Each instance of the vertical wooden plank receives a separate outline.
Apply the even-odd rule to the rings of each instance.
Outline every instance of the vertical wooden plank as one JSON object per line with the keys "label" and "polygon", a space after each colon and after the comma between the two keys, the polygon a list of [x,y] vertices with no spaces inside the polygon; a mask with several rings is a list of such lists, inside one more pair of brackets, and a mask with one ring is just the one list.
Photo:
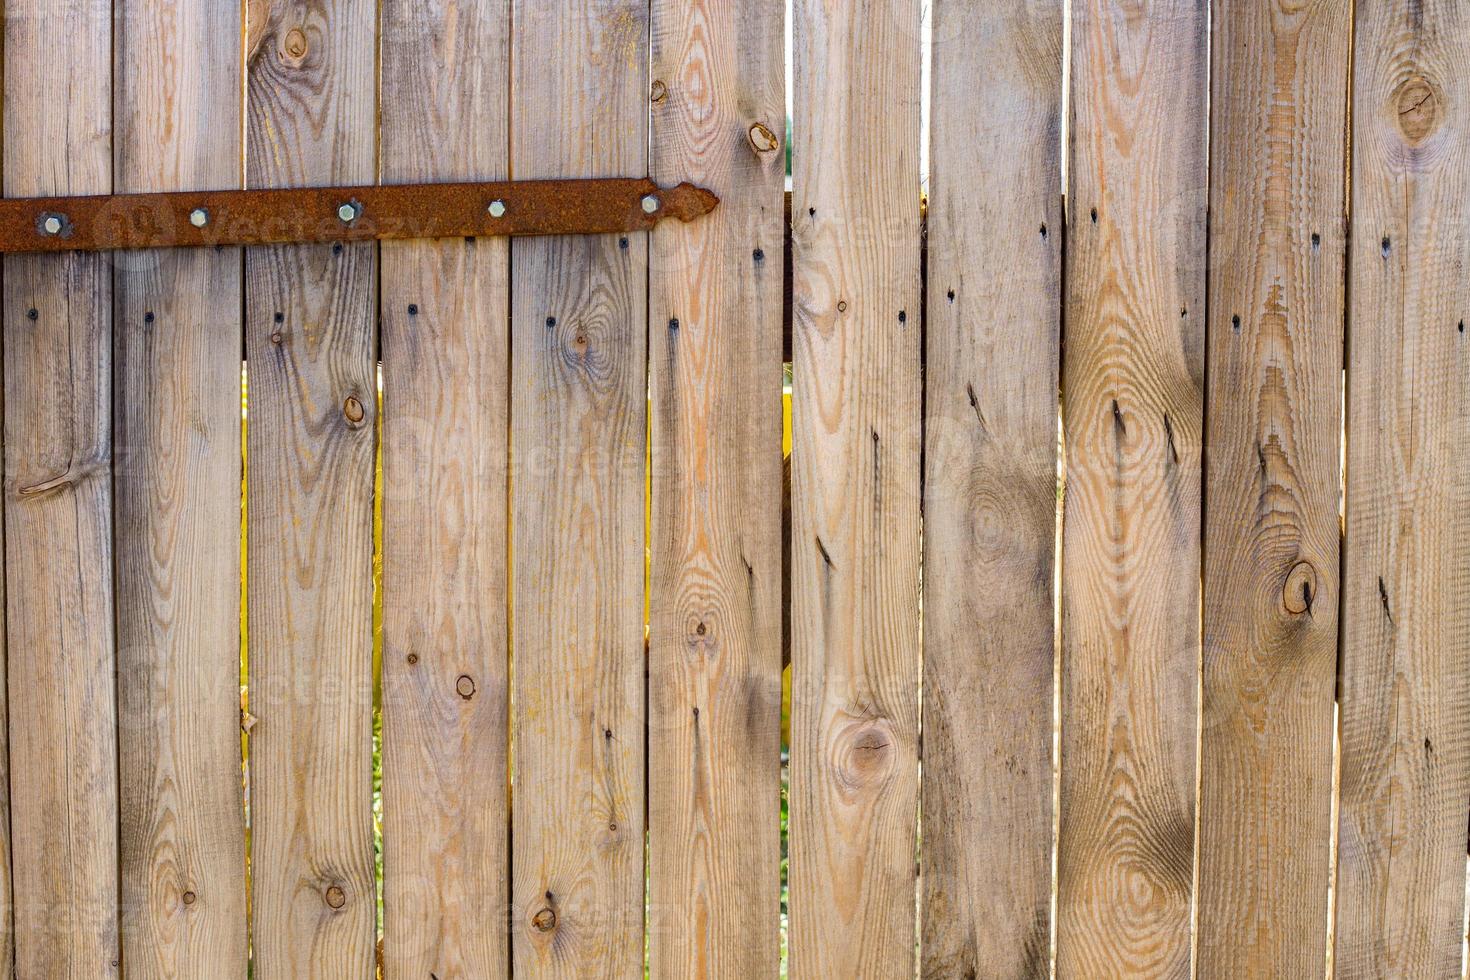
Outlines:
{"label": "vertical wooden plank", "polygon": [[[384,966],[391,977],[503,977],[509,964],[505,918],[509,892],[507,761],[508,655],[505,593],[508,429],[508,246],[502,237],[475,241],[395,242],[382,245],[384,421],[383,708]],[[388,0],[383,4],[382,147],[384,181],[505,178],[508,164],[508,0]]]}
{"label": "vertical wooden plank", "polygon": [[781,630],[781,424],[784,185],[784,4],[779,0],[726,4],[697,0],[659,0],[653,5],[652,174],[663,185],[689,179],[716,190],[722,201],[715,213],[695,223],[664,222],[653,235],[650,274],[650,364],[653,422],[652,593],[650,647],[649,829],[651,890],[650,967],[652,977],[776,977],[779,971]]}
{"label": "vertical wooden plank", "polygon": [[1208,460],[1205,526],[1199,874],[1198,969],[1202,976],[1308,976],[1323,973],[1325,962],[1337,649],[1339,449],[1344,236],[1343,216],[1349,5],[1341,0],[1298,2],[1216,2],[1213,28]]}
{"label": "vertical wooden plank", "polygon": [[1048,976],[1050,970],[1054,617],[1052,604],[1057,498],[1057,402],[1062,233],[1060,157],[1062,6],[1059,0],[944,2],[935,4],[925,367],[925,642],[922,895],[924,976]]}
{"label": "vertical wooden plank", "polygon": [[[258,720],[251,734],[253,961],[256,978],[370,977],[375,965],[375,907],[372,823],[372,537],[376,394],[376,257],[374,244],[249,248],[246,260],[246,346],[249,365],[249,662],[251,709]],[[367,0],[275,0],[261,48],[249,69],[246,181],[252,186],[371,182],[375,179],[375,1]]]}
{"label": "vertical wooden plank", "polygon": [[[12,824],[11,813],[10,750],[8,690],[4,640],[6,623],[6,586],[4,574],[0,574],[0,977],[13,977],[15,967],[15,904],[11,830]],[[0,504],[0,556],[5,555],[5,545],[3,504]],[[3,385],[0,385],[0,410],[4,410]]]}
{"label": "vertical wooden plank", "polygon": [[920,6],[915,0],[857,0],[851,3],[799,0],[795,5],[795,163],[793,192],[794,346],[792,534],[792,760],[790,810],[791,973],[795,976],[908,976],[914,969],[919,701],[919,464],[921,443],[919,134]]}
{"label": "vertical wooden plank", "polygon": [[1351,278],[1348,373],[1347,482],[1342,661],[1342,758],[1336,971],[1339,978],[1461,975],[1467,812],[1470,801],[1470,677],[1465,638],[1470,631],[1470,456],[1463,445],[1470,417],[1466,226],[1470,179],[1470,13],[1460,4],[1432,0],[1407,4],[1358,0],[1354,65]]}
{"label": "vertical wooden plank", "polygon": [[[647,420],[647,235],[517,239],[512,248],[512,429],[514,756],[512,927],[514,970],[521,975],[635,977],[643,975],[645,758],[643,595],[644,479]],[[641,174],[647,170],[648,8],[644,0],[515,0],[513,16],[511,108],[512,172],[517,179]]]}
{"label": "vertical wooden plank", "polygon": [[[114,256],[116,507],[120,831],[123,959],[128,977],[244,977],[247,964],[244,829],[239,728],[239,609],[240,377],[242,260],[239,249],[134,252]],[[235,187],[241,183],[240,4],[231,0],[116,0],[116,190],[130,192]]]}
{"label": "vertical wooden plank", "polygon": [[[106,255],[8,256],[4,262],[6,559],[10,689],[26,691],[11,708],[11,779],[17,975],[25,977],[107,978],[118,974],[118,877],[114,615],[112,586],[111,273]],[[111,3],[107,0],[11,0],[5,9],[4,184],[8,196],[103,193],[111,191]]]}
{"label": "vertical wooden plank", "polygon": [[1207,106],[1208,6],[1203,0],[1156,0],[1143,6],[1122,0],[1080,0],[1074,5],[1071,148],[1063,404],[1067,449],[1062,585],[1062,735],[1057,944],[1057,976],[1189,976],[1193,861],[1199,600]]}

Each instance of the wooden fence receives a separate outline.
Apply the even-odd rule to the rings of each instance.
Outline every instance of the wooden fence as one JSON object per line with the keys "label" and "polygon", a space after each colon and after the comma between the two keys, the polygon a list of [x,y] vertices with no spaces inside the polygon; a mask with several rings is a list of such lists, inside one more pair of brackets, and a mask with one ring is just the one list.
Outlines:
{"label": "wooden fence", "polygon": [[[411,181],[618,175],[704,183],[723,198],[708,218],[633,235],[279,246],[4,258],[4,660],[0,972],[31,978],[275,978],[718,977],[1189,977],[1459,977],[1470,791],[1470,246],[1470,9],[1451,0],[911,0],[794,0],[792,217],[785,224],[785,0],[247,0],[5,0],[2,190],[17,196]],[[789,542],[782,540],[783,299],[789,285],[793,374]],[[790,648],[789,802],[782,744],[783,644]],[[375,785],[376,704],[381,704],[381,812]],[[241,436],[241,359],[248,375],[249,436]],[[928,142],[927,228],[921,214],[921,148]]]}

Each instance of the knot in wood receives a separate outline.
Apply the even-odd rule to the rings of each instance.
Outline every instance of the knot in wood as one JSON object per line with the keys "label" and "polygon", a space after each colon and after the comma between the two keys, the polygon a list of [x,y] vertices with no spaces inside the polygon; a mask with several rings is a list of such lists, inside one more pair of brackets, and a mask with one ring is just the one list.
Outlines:
{"label": "knot in wood", "polygon": [[556,912],[548,907],[544,907],[535,913],[532,919],[532,925],[539,931],[544,933],[549,932],[555,928],[557,920]]}
{"label": "knot in wood", "polygon": [[184,892],[181,897],[182,901],[185,906],[191,906],[196,902],[197,898],[196,893],[191,890]]}
{"label": "knot in wood", "polygon": [[1293,615],[1298,615],[1310,612],[1318,591],[1317,575],[1314,567],[1308,561],[1299,561],[1289,570],[1283,589],[1283,605],[1287,612]]}
{"label": "knot in wood", "polygon": [[896,756],[891,724],[883,719],[868,719],[848,725],[837,737],[833,754],[833,772],[843,791],[865,792],[885,782],[893,769]]}
{"label": "knot in wood", "polygon": [[463,699],[468,700],[474,696],[476,690],[476,686],[472,678],[467,675],[460,675],[457,680],[456,685],[456,691]]}
{"label": "knot in wood", "polygon": [[335,910],[340,909],[346,904],[346,896],[344,890],[340,887],[336,885],[332,885],[326,890],[325,897],[326,905]]}
{"label": "knot in wood", "polygon": [[305,32],[299,27],[292,27],[283,37],[280,50],[282,60],[288,64],[299,65],[305,58],[309,50],[309,44]]}
{"label": "knot in wood", "polygon": [[662,104],[667,100],[668,92],[665,82],[659,79],[655,79],[651,84],[650,93],[650,99],[653,104]]}
{"label": "knot in wood", "polygon": [[1394,107],[1397,114],[1398,126],[1406,142],[1412,145],[1420,145],[1438,128],[1442,119],[1441,100],[1437,88],[1428,80],[1419,75],[1407,80],[1400,85],[1394,97]]}
{"label": "knot in wood", "polygon": [[748,138],[753,149],[759,153],[768,153],[776,150],[779,146],[779,140],[771,129],[762,122],[756,122],[749,128]]}
{"label": "knot in wood", "polygon": [[361,401],[355,396],[348,396],[343,405],[343,413],[346,420],[351,426],[356,427],[363,423],[365,416],[365,410]]}

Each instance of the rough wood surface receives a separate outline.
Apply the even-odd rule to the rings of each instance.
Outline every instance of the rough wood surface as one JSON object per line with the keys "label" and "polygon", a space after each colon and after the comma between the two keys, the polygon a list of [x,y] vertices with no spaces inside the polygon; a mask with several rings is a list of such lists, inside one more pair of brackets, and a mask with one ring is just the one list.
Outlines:
{"label": "rough wood surface", "polygon": [[[246,346],[249,363],[248,500],[250,706],[257,720],[250,733],[253,974],[257,979],[371,977],[374,969],[375,909],[372,815],[372,516],[376,404],[376,258],[374,244],[261,247],[246,251]],[[276,0],[261,52],[250,67],[246,181],[253,187],[374,181],[376,4],[371,0]]]}
{"label": "rough wood surface", "polygon": [[[118,834],[114,626],[112,579],[111,270],[105,255],[7,257],[4,262],[5,487],[8,689],[27,692],[10,707],[11,804],[17,976],[86,979],[118,976]],[[107,0],[12,0],[5,9],[4,186],[8,196],[107,193],[112,186],[111,5]]]}
{"label": "rough wood surface", "polygon": [[[238,533],[241,468],[240,383],[242,256],[238,249],[124,253],[114,256],[116,565],[118,651],[120,843],[123,959],[128,977],[245,978],[247,961],[244,822],[239,727],[240,538]],[[238,187],[241,180],[240,4],[231,0],[119,0],[115,5],[116,122],[115,189],[130,192]]]}
{"label": "rough wood surface", "polygon": [[[383,243],[381,256],[384,408],[383,435],[383,730],[384,968],[389,976],[491,979],[505,975],[509,964],[505,912],[509,896],[507,764],[508,654],[507,643],[508,263],[506,239]],[[508,165],[508,0],[387,0],[382,7],[382,164],[384,181],[505,178]]]}
{"label": "rough wood surface", "polygon": [[794,335],[792,562],[791,972],[795,976],[909,976],[914,970],[919,701],[919,495],[921,438],[919,132],[920,6],[917,0],[858,0],[842,4],[800,0],[795,4]]}
{"label": "rough wood surface", "polygon": [[1058,0],[970,2],[946,0],[935,5],[925,369],[925,643],[921,973],[928,977],[1047,977],[1050,963],[1054,619],[1052,604],[1057,507],[1057,403],[1062,236],[1060,157],[1062,5]]}
{"label": "rough wood surface", "polygon": [[[548,977],[642,977],[643,969],[645,780],[644,529],[644,476],[647,421],[647,235],[520,239],[512,246],[512,445],[514,749],[512,932],[514,971]],[[515,178],[639,175],[647,170],[648,6],[631,0],[555,4],[516,0],[513,13],[511,108],[512,174]]]}
{"label": "rough wood surface", "polygon": [[1208,453],[1203,582],[1203,665],[1197,968],[1202,976],[1308,976],[1325,970],[1337,643],[1345,155],[1349,4],[1342,1],[1217,3],[1213,31]]}
{"label": "rough wood surface", "polygon": [[650,307],[653,483],[649,721],[650,971],[655,978],[776,977],[779,971],[781,631],[781,339],[784,154],[783,4],[778,0],[725,4],[703,0],[659,0],[653,5],[652,174],[663,185],[688,179],[714,190],[722,200],[715,213],[690,225],[665,221],[652,236]]}
{"label": "rough wood surface", "polygon": [[1188,977],[1190,968],[1199,628],[1200,508],[1204,327],[1208,9],[1201,0],[1164,0],[1141,7],[1125,0],[1081,0],[1073,6],[1072,107],[1063,412],[1067,443],[1062,586],[1062,731],[1056,975]]}
{"label": "rough wood surface", "polygon": [[1465,639],[1470,630],[1470,582],[1465,569],[1470,547],[1470,458],[1463,439],[1470,424],[1470,334],[1463,332],[1470,310],[1465,229],[1470,188],[1470,15],[1462,5],[1438,0],[1405,4],[1359,0],[1354,62],[1351,281],[1347,394],[1347,482],[1343,620],[1341,802],[1335,970],[1339,978],[1458,976],[1461,972],[1467,806],[1470,802],[1470,673]]}
{"label": "rough wood surface", "polygon": [[[0,779],[0,976],[13,976],[15,957],[15,930],[12,853],[10,838],[11,820],[11,794],[9,770],[8,691],[5,679],[4,646],[0,643],[0,734]],[[4,636],[5,622],[5,577],[0,574],[0,636]],[[5,555],[3,511],[0,511],[0,556]]]}

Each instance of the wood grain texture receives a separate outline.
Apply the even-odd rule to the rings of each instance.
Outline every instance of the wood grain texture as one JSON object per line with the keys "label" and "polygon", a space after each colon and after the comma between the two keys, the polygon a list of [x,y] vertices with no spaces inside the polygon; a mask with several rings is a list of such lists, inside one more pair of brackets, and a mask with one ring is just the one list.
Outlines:
{"label": "wood grain texture", "polygon": [[[11,817],[17,976],[88,979],[118,976],[118,822],[114,628],[112,577],[111,273],[105,255],[7,257],[4,261],[5,501],[9,689],[27,692],[11,706]],[[106,0],[12,0],[5,9],[4,184],[7,195],[107,193],[112,187],[111,4]]]}
{"label": "wood grain texture", "polygon": [[793,977],[909,976],[914,970],[919,699],[919,493],[921,436],[919,139],[920,7],[916,0],[862,0],[841,4],[800,0],[795,5],[795,153],[793,194],[794,344],[792,535],[792,750],[790,812],[790,958]]}
{"label": "wood grain texture", "polygon": [[1467,806],[1470,802],[1470,672],[1464,639],[1470,630],[1470,458],[1463,443],[1470,417],[1467,252],[1465,229],[1470,188],[1470,13],[1460,4],[1435,0],[1405,4],[1360,0],[1356,6],[1356,49],[1354,58],[1351,283],[1347,393],[1347,481],[1342,660],[1342,767],[1335,973],[1341,978],[1459,976],[1462,954]]}
{"label": "wood grain texture", "polygon": [[[258,720],[251,733],[251,884],[254,975],[257,979],[371,977],[375,967],[375,908],[372,815],[372,537],[376,394],[376,257],[373,243],[251,248],[246,257],[246,337],[250,392],[248,511],[250,705]],[[250,70],[247,181],[252,187],[367,182],[374,180],[376,4],[371,0],[276,0],[266,39]]]}
{"label": "wood grain texture", "polygon": [[[10,737],[9,728],[8,687],[6,678],[5,643],[6,582],[3,568],[0,568],[0,976],[10,977],[14,975],[15,959],[15,913],[11,833]],[[3,390],[3,343],[0,343],[0,480],[3,480],[4,463],[3,442]],[[5,541],[4,502],[9,493],[0,492],[0,559],[5,555]],[[4,74],[4,42],[0,37],[0,80]],[[4,140],[0,139],[0,150]]]}
{"label": "wood grain texture", "polygon": [[659,0],[653,5],[652,174],[663,185],[689,180],[714,189],[722,201],[714,213],[691,224],[665,222],[653,233],[650,284],[653,502],[649,701],[650,976],[664,978],[774,978],[779,974],[781,637],[781,339],[784,167],[783,2],[772,0],[727,4],[702,0]]}
{"label": "wood grain texture", "polygon": [[[507,732],[509,687],[507,642],[508,250],[505,238],[383,243],[381,256],[384,402],[383,441],[383,683],[384,967],[391,977],[490,978],[505,976],[509,963],[505,913],[509,897]],[[503,179],[508,169],[508,0],[389,0],[383,5],[382,144],[383,180]]]}
{"label": "wood grain texture", "polygon": [[1073,6],[1072,118],[1063,400],[1067,453],[1062,585],[1062,735],[1056,975],[1186,977],[1190,969],[1199,629],[1200,510],[1206,187],[1207,5],[1201,0],[1082,0]]}
{"label": "wood grain texture", "polygon": [[[4,676],[4,646],[0,643],[0,976],[10,977],[14,975],[15,955],[15,927],[11,830],[11,806],[9,732],[8,688]],[[0,636],[4,636],[5,622],[5,577],[0,573]],[[0,511],[0,556],[5,555],[3,511]]]}
{"label": "wood grain texture", "polygon": [[[514,971],[540,977],[642,977],[643,967],[645,781],[644,530],[644,476],[647,423],[647,235],[519,239],[512,246],[512,453],[514,728],[513,876],[511,916]],[[632,0],[556,3],[516,0],[513,13],[511,108],[512,176],[517,178],[637,175],[647,171],[648,6]]]}
{"label": "wood grain texture", "polygon": [[1062,231],[1060,161],[1062,5],[1058,0],[944,2],[935,5],[925,364],[925,644],[921,973],[928,977],[1047,977],[1050,964],[1054,620],[1052,603],[1057,509],[1057,404]]}
{"label": "wood grain texture", "polygon": [[1197,968],[1202,976],[1308,976],[1325,971],[1337,639],[1345,151],[1349,5],[1342,1],[1216,3],[1213,31],[1208,451],[1203,577],[1203,672]]}
{"label": "wood grain texture", "polygon": [[[120,842],[123,961],[129,978],[245,978],[247,962],[244,819],[239,728],[240,541],[238,531],[241,470],[240,379],[242,256],[238,249],[122,253],[114,256],[116,575],[118,650]],[[241,180],[240,4],[226,0],[119,0],[115,5],[116,125],[115,188],[122,192],[238,187]]]}

